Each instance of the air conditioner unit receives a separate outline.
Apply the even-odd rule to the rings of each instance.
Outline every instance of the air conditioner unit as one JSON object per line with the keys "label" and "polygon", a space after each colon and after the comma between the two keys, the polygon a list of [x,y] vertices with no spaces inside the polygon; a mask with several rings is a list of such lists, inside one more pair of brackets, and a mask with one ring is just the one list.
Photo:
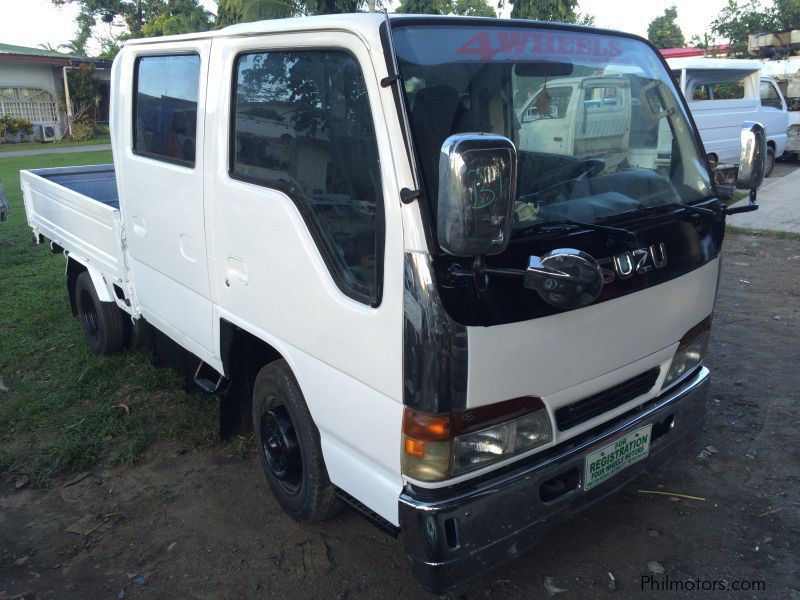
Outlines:
{"label": "air conditioner unit", "polygon": [[58,124],[46,124],[42,124],[42,141],[56,141],[58,138]]}

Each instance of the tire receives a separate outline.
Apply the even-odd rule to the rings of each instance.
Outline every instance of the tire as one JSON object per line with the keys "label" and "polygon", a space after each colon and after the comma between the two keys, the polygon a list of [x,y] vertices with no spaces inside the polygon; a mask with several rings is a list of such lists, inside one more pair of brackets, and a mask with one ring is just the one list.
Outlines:
{"label": "tire", "polygon": [[775,149],[771,146],[767,146],[767,153],[765,159],[765,173],[764,178],[769,177],[773,170],[774,169],[776,157],[775,156]]}
{"label": "tire", "polygon": [[75,296],[77,311],[77,315],[82,327],[88,344],[93,353],[100,355],[110,355],[121,351],[125,342],[125,325],[123,313],[113,302],[101,302],[98,297],[94,285],[88,272],[84,271],[76,277],[75,288]]}
{"label": "tire", "polygon": [[267,482],[280,506],[294,519],[300,522],[319,522],[338,512],[340,505],[336,499],[325,467],[321,449],[319,432],[314,423],[296,380],[286,362],[280,359],[261,368],[253,386],[252,418],[257,450]]}

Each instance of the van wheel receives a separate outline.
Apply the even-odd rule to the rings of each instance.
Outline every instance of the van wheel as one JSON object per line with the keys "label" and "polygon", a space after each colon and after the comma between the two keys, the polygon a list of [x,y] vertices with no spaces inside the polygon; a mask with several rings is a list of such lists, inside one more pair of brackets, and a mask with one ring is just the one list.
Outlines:
{"label": "van wheel", "polygon": [[111,355],[122,350],[125,340],[125,325],[123,313],[113,302],[103,302],[99,300],[94,285],[88,272],[84,271],[76,277],[75,288],[75,294],[77,313],[78,318],[82,326],[88,344],[93,353],[100,355]]}
{"label": "van wheel", "polygon": [[262,367],[257,375],[253,388],[252,416],[257,450],[267,481],[278,503],[294,519],[301,522],[312,522],[321,521],[333,515],[341,507],[336,499],[325,467],[320,444],[320,437],[295,378],[285,361],[279,360]]}
{"label": "van wheel", "polygon": [[771,146],[767,146],[767,153],[765,159],[765,178],[769,177],[775,165],[775,149]]}

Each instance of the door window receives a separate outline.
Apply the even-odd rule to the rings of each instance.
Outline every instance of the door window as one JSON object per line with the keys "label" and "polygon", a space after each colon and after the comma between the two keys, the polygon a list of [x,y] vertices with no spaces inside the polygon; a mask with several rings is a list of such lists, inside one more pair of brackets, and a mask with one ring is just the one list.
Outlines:
{"label": "door window", "polygon": [[199,83],[200,59],[197,54],[186,55],[156,56],[141,57],[137,60],[135,72],[135,91],[133,150],[137,154],[194,167],[196,148],[197,110]]}
{"label": "door window", "polygon": [[377,145],[367,92],[360,68],[354,57],[343,51],[303,51],[299,52],[260,52],[241,55],[237,60],[233,108],[230,175],[234,178],[280,190],[293,200],[306,222],[338,286],[351,297],[374,305],[378,302],[381,259],[379,225],[381,221],[382,193]]}
{"label": "door window", "polygon": [[762,106],[782,110],[783,107],[780,95],[778,93],[773,84],[768,81],[760,81],[760,94]]}

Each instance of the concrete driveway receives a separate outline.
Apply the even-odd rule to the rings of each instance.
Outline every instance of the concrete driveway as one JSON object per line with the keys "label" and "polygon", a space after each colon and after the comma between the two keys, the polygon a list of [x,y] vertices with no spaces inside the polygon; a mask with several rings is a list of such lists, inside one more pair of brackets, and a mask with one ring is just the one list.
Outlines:
{"label": "concrete driveway", "polygon": [[[753,212],[730,216],[728,222],[731,226],[748,229],[800,234],[800,169],[795,169],[781,177],[772,177],[766,180],[758,191],[757,200],[760,209]],[[733,205],[737,207],[746,205],[748,201],[747,197]]]}

